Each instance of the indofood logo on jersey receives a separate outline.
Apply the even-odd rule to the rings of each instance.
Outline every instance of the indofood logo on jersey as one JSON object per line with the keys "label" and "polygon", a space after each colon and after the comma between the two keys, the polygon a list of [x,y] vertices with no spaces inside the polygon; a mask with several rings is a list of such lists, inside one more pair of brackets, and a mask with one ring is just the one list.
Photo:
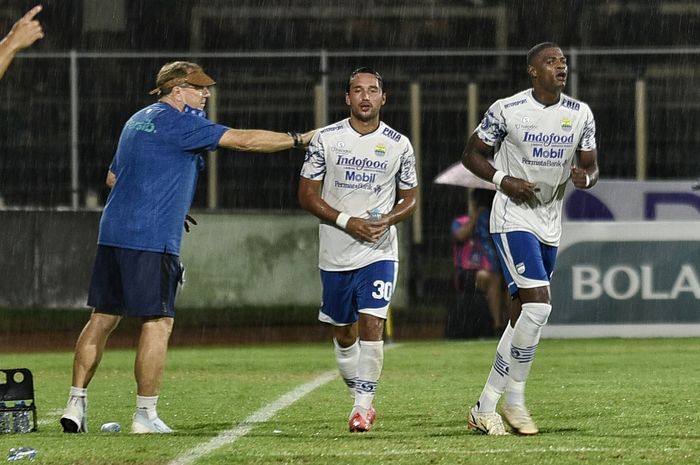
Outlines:
{"label": "indofood logo on jersey", "polygon": [[526,131],[523,137],[523,142],[536,143],[541,144],[545,147],[554,146],[570,146],[574,143],[574,138],[573,134],[567,135],[561,135],[554,133],[547,134],[543,133],[534,133]]}
{"label": "indofood logo on jersey", "polygon": [[[563,159],[565,154],[565,147],[569,147],[573,145],[574,139],[574,134],[564,135],[553,133],[546,134],[544,133],[536,133],[525,131],[522,141],[526,142],[539,144],[539,146],[534,146],[532,150],[532,158],[557,159]],[[559,166],[558,164],[552,166]]]}
{"label": "indofood logo on jersey", "polygon": [[385,172],[388,167],[388,161],[374,160],[367,157],[363,158],[359,158],[355,156],[349,157],[340,155],[336,165],[361,170],[375,171],[380,172]]}
{"label": "indofood logo on jersey", "polygon": [[[361,158],[354,156],[350,157],[341,155],[338,159],[337,165],[351,169],[345,171],[345,181],[357,183],[361,183],[363,188],[370,189],[372,185],[376,182],[377,173],[387,171],[389,165],[388,161],[375,160],[368,157]],[[379,151],[385,151],[383,144],[378,144],[375,148],[375,155]],[[358,186],[351,186],[354,188],[360,187]]]}

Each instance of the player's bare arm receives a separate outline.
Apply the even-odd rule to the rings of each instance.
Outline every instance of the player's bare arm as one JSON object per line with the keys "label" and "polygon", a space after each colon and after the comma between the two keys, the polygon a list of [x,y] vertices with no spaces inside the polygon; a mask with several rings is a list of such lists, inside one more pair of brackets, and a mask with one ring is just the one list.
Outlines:
{"label": "player's bare arm", "polygon": [[317,130],[313,129],[305,133],[300,134],[301,140],[301,144],[304,148],[308,147],[309,144],[311,140],[315,134]]}
{"label": "player's bare arm", "polygon": [[[476,134],[472,134],[467,144],[462,158],[462,162],[464,166],[485,181],[492,182],[497,170],[486,160],[493,156],[494,149],[490,146],[482,141]],[[500,182],[500,190],[513,200],[517,204],[533,202],[538,189],[536,183],[532,183],[525,180],[506,175]]]}
{"label": "player's bare arm", "polygon": [[397,202],[392,210],[386,214],[382,215],[381,218],[372,220],[367,222],[370,227],[367,231],[372,231],[371,242],[375,242],[388,230],[390,226],[398,223],[410,217],[414,212],[417,206],[417,201],[416,199],[418,187],[404,190],[398,189],[398,198]]}
{"label": "player's bare arm", "polygon": [[485,181],[491,182],[496,170],[486,159],[493,157],[494,149],[480,140],[476,134],[472,134],[468,141],[462,156],[462,164],[473,173]]}
{"label": "player's bare arm", "polygon": [[406,189],[397,189],[398,200],[393,209],[378,220],[373,220],[372,223],[385,226],[386,228],[405,220],[413,214],[417,206],[416,196],[419,188]]}
{"label": "player's bare arm", "polygon": [[571,179],[574,186],[580,189],[589,189],[597,183],[599,176],[599,171],[597,163],[597,150],[593,150],[591,151],[579,151],[577,154],[578,166],[572,165],[571,172]]}
{"label": "player's bare arm", "polygon": [[28,12],[14,24],[11,30],[8,34],[0,43],[0,78],[3,76],[17,52],[18,52],[30,46],[38,40],[44,37],[43,30],[38,20],[34,19],[42,9],[42,5],[37,5]]}
{"label": "player's bare arm", "polygon": [[263,130],[252,130],[230,129],[222,135],[218,146],[234,150],[267,153],[296,148],[302,148],[307,146],[315,131],[310,131],[302,134],[292,133],[285,133]]}
{"label": "player's bare arm", "polygon": [[[299,181],[298,198],[301,207],[308,211],[323,221],[334,224],[337,224],[341,212],[333,208],[321,198],[322,181],[318,181],[307,179],[302,176]],[[375,242],[387,228],[378,222],[370,222],[365,219],[357,217],[350,217],[347,222],[344,228],[351,235],[359,239],[370,242]]]}

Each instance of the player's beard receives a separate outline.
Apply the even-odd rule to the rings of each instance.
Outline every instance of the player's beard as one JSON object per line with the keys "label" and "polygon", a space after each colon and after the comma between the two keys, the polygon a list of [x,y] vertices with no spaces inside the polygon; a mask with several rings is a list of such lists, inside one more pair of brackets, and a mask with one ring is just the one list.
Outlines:
{"label": "player's beard", "polygon": [[366,113],[352,109],[351,110],[353,117],[358,120],[364,123],[370,122],[378,118],[379,110],[374,107],[371,107],[369,112]]}

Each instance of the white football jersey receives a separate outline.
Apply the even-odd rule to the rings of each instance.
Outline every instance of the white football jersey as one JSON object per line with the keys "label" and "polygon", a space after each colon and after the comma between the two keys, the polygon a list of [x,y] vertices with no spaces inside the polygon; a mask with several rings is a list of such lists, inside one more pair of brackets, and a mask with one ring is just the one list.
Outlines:
{"label": "white football jersey", "polygon": [[[300,176],[313,180],[323,181],[321,196],[332,207],[353,217],[368,218],[373,211],[383,214],[390,212],[395,206],[397,189],[409,189],[417,187],[417,181],[413,148],[408,138],[381,122],[377,130],[364,136],[355,131],[348,118],[318,130],[309,144]],[[322,221],[319,228],[319,268],[326,271],[341,271],[357,269],[381,260],[398,260],[398,243],[396,227],[392,226],[375,244],[357,239],[336,225]]]}
{"label": "white football jersey", "polygon": [[575,162],[576,151],[590,151],[596,149],[594,116],[587,104],[562,94],[557,104],[545,106],[534,99],[531,88],[507,98],[496,101],[485,114],[481,124],[474,132],[483,142],[495,148],[494,160],[496,169],[504,172],[508,175],[536,183],[539,190],[534,203],[517,205],[502,192],[497,192],[494,199],[490,222],[491,233],[526,231],[533,233],[545,244],[558,246],[561,235],[561,218],[562,200],[570,175],[571,165]]}

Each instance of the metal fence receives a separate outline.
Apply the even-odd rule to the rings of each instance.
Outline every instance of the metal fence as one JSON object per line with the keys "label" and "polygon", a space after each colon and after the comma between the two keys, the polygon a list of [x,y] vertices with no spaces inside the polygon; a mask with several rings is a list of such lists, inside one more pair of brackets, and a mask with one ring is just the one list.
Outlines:
{"label": "metal fence", "polygon": [[[199,62],[217,79],[216,102],[209,109],[221,123],[239,128],[264,128],[282,131],[303,130],[348,116],[343,97],[347,76],[356,66],[369,65],[379,70],[385,78],[388,96],[382,119],[419,142],[426,230],[435,222],[444,224],[432,204],[445,198],[442,188],[430,184],[436,174],[460,158],[465,141],[481,114],[495,99],[510,95],[528,86],[524,61],[525,50],[497,51],[412,50],[327,52],[318,50],[295,52],[234,53],[104,53],[80,52],[20,54],[0,86],[0,145],[4,148],[0,163],[0,199],[5,207],[43,206],[77,209],[101,204],[105,198],[104,178],[123,124],[132,113],[153,101],[147,93],[161,64],[178,58]],[[700,47],[653,49],[569,49],[570,76],[567,93],[589,103],[597,120],[601,176],[608,178],[674,179],[700,176],[700,133],[695,126],[700,119]],[[221,151],[206,181],[200,183],[195,205],[201,208],[284,210],[298,208],[295,195],[302,154],[292,151],[267,156]],[[456,202],[463,203],[459,193]]]}

